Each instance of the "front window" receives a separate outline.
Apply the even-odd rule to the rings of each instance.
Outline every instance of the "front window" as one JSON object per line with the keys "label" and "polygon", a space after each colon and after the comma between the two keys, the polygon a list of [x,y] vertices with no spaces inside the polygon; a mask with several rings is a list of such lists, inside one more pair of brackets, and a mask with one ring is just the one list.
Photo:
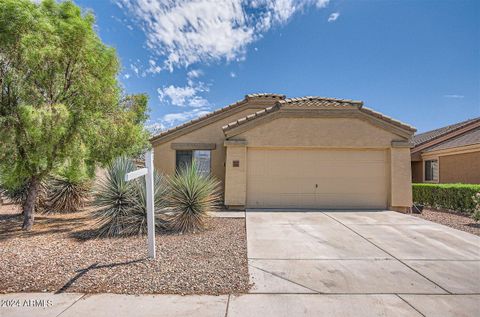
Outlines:
{"label": "front window", "polygon": [[428,160],[426,161],[425,162],[425,181],[437,181],[438,179],[438,161],[436,160]]}
{"label": "front window", "polygon": [[209,175],[211,171],[211,150],[176,150],[176,169],[178,170],[190,165],[194,161],[196,162],[199,173],[203,175]]}

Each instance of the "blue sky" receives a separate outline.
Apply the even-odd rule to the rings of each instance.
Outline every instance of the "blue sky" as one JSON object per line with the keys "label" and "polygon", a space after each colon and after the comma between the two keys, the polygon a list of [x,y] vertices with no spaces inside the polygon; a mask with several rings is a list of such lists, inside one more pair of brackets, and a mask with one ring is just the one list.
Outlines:
{"label": "blue sky", "polygon": [[116,48],[123,67],[120,79],[127,93],[147,93],[150,97],[150,127],[168,128],[241,99],[248,93],[263,92],[280,93],[292,97],[310,95],[362,100],[366,106],[414,126],[421,132],[474,117],[480,116],[480,1],[373,1],[297,0],[157,0],[74,0],[83,8],[93,10],[96,16],[98,32],[105,43]]}

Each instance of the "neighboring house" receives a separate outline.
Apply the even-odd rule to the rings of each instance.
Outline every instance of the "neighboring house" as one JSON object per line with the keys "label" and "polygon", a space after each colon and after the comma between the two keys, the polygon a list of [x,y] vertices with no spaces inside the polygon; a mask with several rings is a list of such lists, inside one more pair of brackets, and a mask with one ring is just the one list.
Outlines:
{"label": "neighboring house", "polygon": [[286,99],[284,95],[268,94],[251,94],[240,101],[200,118],[159,134],[151,139],[155,157],[155,169],[170,175],[178,168],[197,159],[203,173],[210,173],[220,181],[224,195],[224,204],[229,208],[282,208],[379,209],[389,208],[401,211],[408,211],[412,203],[410,157],[411,138],[416,129],[364,107],[360,101],[316,97],[294,98]]}
{"label": "neighboring house", "polygon": [[413,137],[414,145],[411,152],[412,180],[415,183],[429,182],[434,183],[463,183],[480,184],[480,117],[416,135]]}

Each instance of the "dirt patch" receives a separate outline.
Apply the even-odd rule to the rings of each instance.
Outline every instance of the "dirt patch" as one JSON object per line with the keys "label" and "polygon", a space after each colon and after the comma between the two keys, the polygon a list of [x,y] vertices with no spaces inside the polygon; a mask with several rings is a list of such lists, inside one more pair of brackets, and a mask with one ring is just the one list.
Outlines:
{"label": "dirt patch", "polygon": [[156,235],[157,260],[146,259],[146,237],[93,239],[91,234],[92,226],[88,211],[65,215],[37,215],[34,229],[29,233],[19,230],[22,220],[17,206],[8,205],[0,207],[0,273],[0,292],[84,292],[88,293],[107,292],[129,294],[154,293],[171,294],[226,294],[247,292],[249,287],[245,224],[245,219],[219,218],[210,218],[208,230],[195,234],[173,235]]}
{"label": "dirt patch", "polygon": [[424,209],[422,214],[415,214],[413,215],[430,221],[438,223],[460,230],[474,234],[480,237],[480,223],[477,222],[470,217],[462,214],[446,211],[441,211],[428,209]]}

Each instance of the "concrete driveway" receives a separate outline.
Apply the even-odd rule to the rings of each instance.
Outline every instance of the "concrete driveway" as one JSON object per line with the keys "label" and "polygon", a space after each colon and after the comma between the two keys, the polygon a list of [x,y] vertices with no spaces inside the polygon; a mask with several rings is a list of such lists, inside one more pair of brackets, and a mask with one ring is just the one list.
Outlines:
{"label": "concrete driveway", "polygon": [[397,316],[480,316],[480,237],[408,215],[387,211],[268,212],[246,212],[249,267],[252,282],[256,283],[250,294],[230,298],[228,316]]}

